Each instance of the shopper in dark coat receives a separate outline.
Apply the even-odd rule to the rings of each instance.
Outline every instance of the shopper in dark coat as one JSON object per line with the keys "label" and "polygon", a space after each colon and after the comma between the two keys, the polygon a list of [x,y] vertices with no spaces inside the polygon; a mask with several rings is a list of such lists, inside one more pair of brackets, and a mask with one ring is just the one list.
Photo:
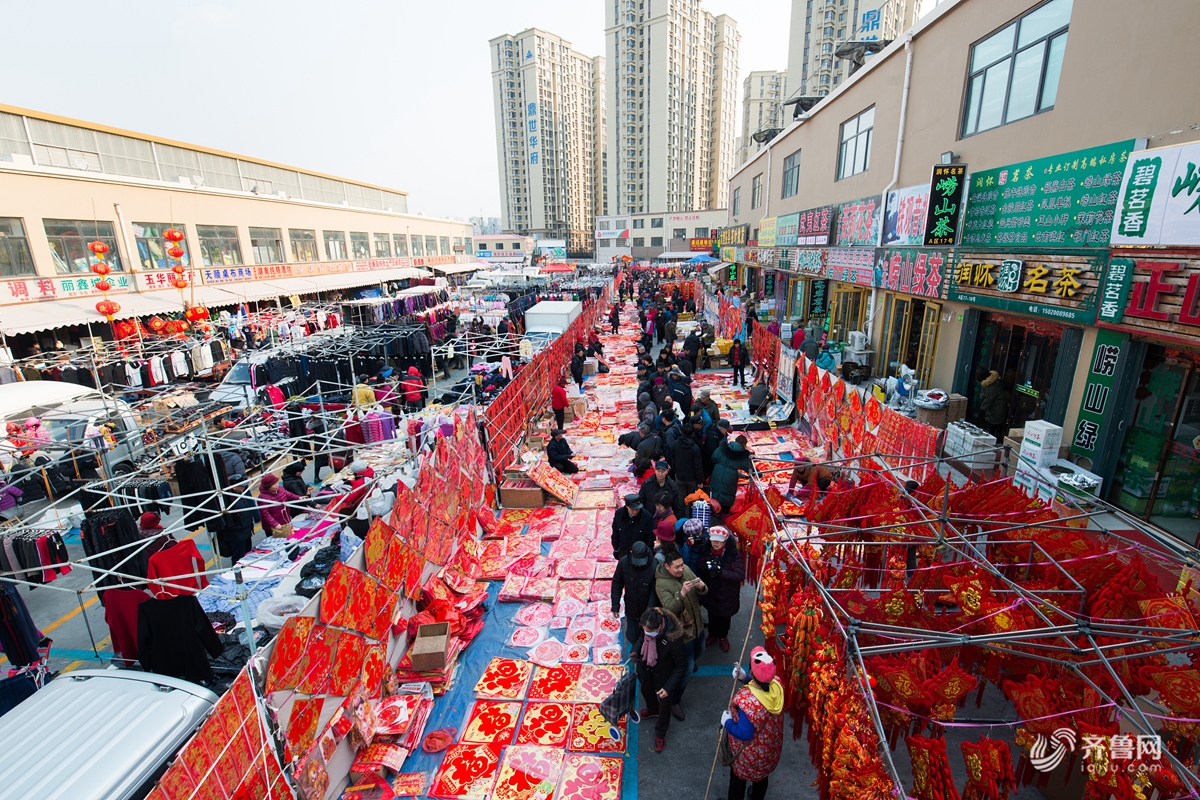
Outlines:
{"label": "shopper in dark coat", "polygon": [[570,446],[564,438],[564,432],[560,429],[553,429],[552,438],[546,445],[546,453],[549,464],[560,472],[566,474],[573,474],[579,471],[578,466],[571,460],[574,454]]}
{"label": "shopper in dark coat", "polygon": [[281,481],[284,488],[299,496],[306,496],[309,491],[308,485],[301,474],[305,468],[305,461],[299,460],[290,464],[283,468]]}
{"label": "shopper in dark coat", "polygon": [[670,372],[667,383],[672,398],[680,407],[684,415],[690,414],[693,400],[691,387],[678,367],[673,367]]}
{"label": "shopper in dark coat", "polygon": [[646,431],[636,448],[635,461],[644,461],[652,464],[663,457],[665,449],[661,435],[653,430],[650,426],[646,426]]}
{"label": "shopper in dark coat", "polygon": [[745,563],[736,541],[724,527],[716,526],[708,530],[708,538],[698,545],[699,553],[695,572],[705,583],[709,591],[702,599],[702,605],[709,611],[709,633],[705,643],[707,647],[718,642],[723,652],[729,652],[730,646],[728,638],[731,619],[740,611],[740,595],[741,585],[745,577]]}
{"label": "shopper in dark coat", "polygon": [[577,385],[582,386],[583,382],[584,364],[584,350],[582,346],[577,344],[573,355],[570,361],[569,369],[573,379]]}
{"label": "shopper in dark coat", "polygon": [[701,347],[701,342],[696,330],[693,329],[684,340],[683,349],[688,355],[689,360],[694,364],[699,364],[698,357]]}
{"label": "shopper in dark coat", "polygon": [[252,498],[243,496],[234,498],[227,506],[227,512],[224,516],[224,528],[216,533],[221,545],[222,555],[229,557],[232,563],[236,563],[252,549],[256,508]]}
{"label": "shopper in dark coat", "polygon": [[631,651],[635,653],[640,649],[643,637],[643,632],[638,621],[647,608],[658,604],[655,588],[655,572],[656,566],[653,562],[651,548],[645,541],[634,541],[629,553],[619,560],[611,582],[611,609],[614,616],[619,615],[622,593],[625,605],[625,635],[631,646]]}
{"label": "shopper in dark coat", "polygon": [[649,546],[654,542],[654,521],[651,514],[646,512],[639,494],[630,494],[625,496],[625,505],[613,514],[611,542],[614,558],[621,560],[629,553],[635,542],[642,542]]}
{"label": "shopper in dark coat", "polygon": [[713,469],[709,493],[711,497],[717,501],[725,512],[729,511],[736,499],[738,483],[741,473],[749,473],[751,466],[750,452],[746,448],[746,437],[740,434],[734,442],[726,441],[713,454]]}
{"label": "shopper in dark coat", "polygon": [[718,419],[715,425],[710,426],[707,430],[701,447],[705,479],[710,479],[713,471],[713,454],[726,441],[731,429],[731,423],[726,419]]}
{"label": "shopper in dark coat", "polygon": [[654,506],[654,502],[660,493],[665,492],[671,496],[671,509],[679,520],[690,515],[686,513],[683,495],[681,494],[677,485],[668,475],[669,471],[669,463],[661,460],[655,463],[655,474],[646,480],[640,487],[639,496],[644,507],[651,510]]}
{"label": "shopper in dark coat", "polygon": [[750,357],[747,349],[740,339],[735,339],[731,347],[729,354],[729,360],[733,373],[733,385],[736,386],[740,383],[744,388],[745,384],[745,368],[749,365]]}
{"label": "shopper in dark coat", "polygon": [[703,420],[697,415],[688,419],[683,427],[682,434],[677,437],[672,447],[670,462],[673,466],[673,476],[681,494],[685,499],[697,490],[699,485],[704,479],[703,459],[700,443],[702,439]]}
{"label": "shopper in dark coat", "polygon": [[634,657],[638,665],[638,674],[645,705],[640,712],[643,717],[656,717],[654,750],[661,753],[665,747],[665,738],[672,715],[669,710],[672,698],[677,693],[686,673],[687,657],[683,639],[683,626],[673,613],[656,608],[648,608],[639,620],[643,631],[643,640]]}

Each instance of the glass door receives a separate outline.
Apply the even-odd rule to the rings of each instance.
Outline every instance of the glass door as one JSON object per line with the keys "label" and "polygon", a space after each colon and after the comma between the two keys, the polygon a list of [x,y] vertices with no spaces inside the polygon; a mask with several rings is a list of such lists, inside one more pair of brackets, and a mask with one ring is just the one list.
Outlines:
{"label": "glass door", "polygon": [[832,310],[829,337],[830,341],[846,342],[848,331],[862,330],[865,317],[867,299],[865,290],[857,287],[835,289],[832,296]]}
{"label": "glass door", "polygon": [[914,368],[921,388],[932,388],[932,370],[936,359],[942,309],[942,304],[925,301],[920,330],[916,337],[917,347]]}
{"label": "glass door", "polygon": [[1052,382],[1058,350],[1061,339],[1030,328],[1024,330],[1024,341],[1016,367],[1016,373],[1011,383],[1013,390],[1010,411],[1010,421],[1013,426],[1022,426],[1025,421],[1043,419],[1048,394]]}
{"label": "glass door", "polygon": [[907,296],[888,293],[884,295],[884,318],[876,371],[877,376],[882,377],[896,376],[898,367],[904,363],[910,334],[913,300]]}

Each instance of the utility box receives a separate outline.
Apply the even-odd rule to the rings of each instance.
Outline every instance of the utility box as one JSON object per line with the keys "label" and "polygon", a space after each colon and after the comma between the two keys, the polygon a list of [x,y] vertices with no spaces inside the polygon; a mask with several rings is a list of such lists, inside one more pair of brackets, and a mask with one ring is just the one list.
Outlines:
{"label": "utility box", "polygon": [[564,334],[572,322],[582,314],[582,304],[577,301],[542,301],[528,309],[525,314],[525,329],[527,334],[536,333],[547,333],[557,335]]}
{"label": "utility box", "polygon": [[443,669],[446,664],[449,642],[449,622],[444,622],[420,625],[410,654],[413,670],[419,672]]}

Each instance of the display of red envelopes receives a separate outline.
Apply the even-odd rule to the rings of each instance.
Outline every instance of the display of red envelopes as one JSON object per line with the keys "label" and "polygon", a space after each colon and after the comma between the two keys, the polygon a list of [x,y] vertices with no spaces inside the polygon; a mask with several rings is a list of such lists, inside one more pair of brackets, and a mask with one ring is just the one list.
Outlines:
{"label": "display of red envelopes", "polygon": [[478,697],[511,700],[523,699],[533,666],[531,662],[497,657],[492,660],[474,688],[474,692]]}
{"label": "display of red envelopes", "polygon": [[366,648],[366,643],[363,637],[344,631],[340,635],[327,690],[328,693],[343,696],[347,695],[359,681]]}
{"label": "display of red envelopes", "polygon": [[535,669],[533,681],[526,696],[528,700],[571,702],[574,698],[575,693],[581,674],[581,666],[577,664],[566,664],[552,667],[539,666]]}
{"label": "display of red envelopes", "polygon": [[[383,778],[373,772],[369,772],[346,787],[341,796],[341,800],[395,800],[396,795],[391,785]],[[357,757],[351,771],[358,775],[356,768],[360,766],[360,761]]]}
{"label": "display of red envelopes", "polygon": [[459,740],[463,743],[508,745],[512,740],[516,730],[522,707],[521,702],[501,702],[482,700],[475,703],[470,717]]}
{"label": "display of red envelopes", "polygon": [[445,798],[457,798],[469,794],[482,797],[490,793],[500,761],[501,746],[497,745],[474,745],[460,744],[449,747],[428,791],[428,797]]}
{"label": "display of red envelopes", "polygon": [[579,753],[568,753],[564,762],[557,800],[618,800],[621,794],[621,783],[623,767],[622,758],[597,756]]}
{"label": "display of red envelopes", "polygon": [[337,648],[340,631],[322,626],[315,626],[300,664],[297,688],[302,692],[309,694],[321,694],[325,692],[332,672],[334,656]]}
{"label": "display of red envelopes", "polygon": [[590,602],[591,594],[591,581],[579,580],[568,580],[559,582],[557,589],[556,599],[566,596],[572,597],[585,604]]}
{"label": "display of red envelopes", "polygon": [[287,727],[286,737],[292,753],[305,753],[310,749],[315,741],[323,703],[323,698],[318,697],[310,699],[296,698],[293,703]]}
{"label": "display of red envelopes", "polygon": [[319,618],[321,623],[344,626],[344,618],[351,595],[358,587],[362,574],[341,562],[335,562],[327,579],[322,588],[319,606]]}
{"label": "display of red envelopes", "polygon": [[609,732],[613,728],[600,712],[598,704],[592,703],[580,703],[573,706],[572,723],[567,746],[571,752],[610,753],[624,753],[626,744],[626,726],[627,718],[622,717],[616,726],[617,738],[613,739]]}
{"label": "display of red envelopes", "polygon": [[561,775],[562,762],[565,754],[561,749],[532,745],[521,745],[507,748],[502,764],[491,794],[492,800],[552,800]]}
{"label": "display of red envelopes", "polygon": [[574,701],[582,703],[599,703],[611,695],[620,676],[625,672],[621,666],[583,665],[579,683],[576,690]]}
{"label": "display of red envelopes", "polygon": [[503,539],[491,540],[483,543],[482,551],[479,556],[479,563],[480,577],[489,580],[503,580],[507,573],[507,566],[509,559],[507,555],[507,542]]}
{"label": "display of red envelopes", "polygon": [[559,584],[557,578],[549,577],[547,578],[526,578],[522,592],[522,596],[527,599],[549,602],[555,599]]}
{"label": "display of red envelopes", "polygon": [[526,708],[516,740],[517,744],[530,744],[554,747],[565,747],[570,730],[572,718],[572,706],[567,703],[545,702],[530,702]]}
{"label": "display of red envelopes", "polygon": [[265,689],[267,693],[294,688],[298,680],[298,669],[315,622],[315,618],[304,616],[294,616],[287,619],[276,638],[268,667],[265,683]]}

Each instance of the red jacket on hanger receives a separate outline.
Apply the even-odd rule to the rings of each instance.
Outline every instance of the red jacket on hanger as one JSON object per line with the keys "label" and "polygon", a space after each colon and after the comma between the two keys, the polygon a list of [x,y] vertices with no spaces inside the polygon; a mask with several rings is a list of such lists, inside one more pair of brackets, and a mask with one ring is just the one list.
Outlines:
{"label": "red jacket on hanger", "polygon": [[150,586],[151,590],[156,598],[163,599],[184,594],[193,594],[209,585],[206,576],[192,574],[203,572],[206,567],[205,562],[194,542],[189,539],[174,543],[150,557],[147,577],[151,580],[160,580],[169,581],[173,586]]}

